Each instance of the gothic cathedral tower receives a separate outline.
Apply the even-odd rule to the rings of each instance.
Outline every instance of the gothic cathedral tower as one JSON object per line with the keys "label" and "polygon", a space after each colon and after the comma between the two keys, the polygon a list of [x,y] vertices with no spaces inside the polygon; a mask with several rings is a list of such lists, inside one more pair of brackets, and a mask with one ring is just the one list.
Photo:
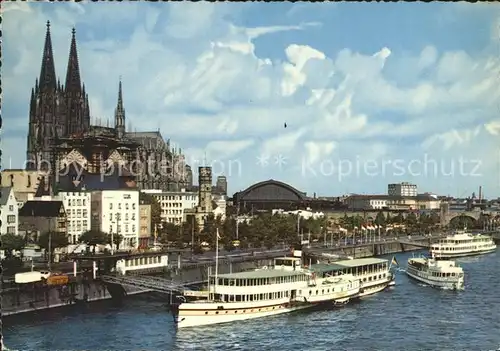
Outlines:
{"label": "gothic cathedral tower", "polygon": [[119,83],[118,98],[117,105],[115,109],[115,129],[117,138],[122,139],[125,135],[125,110],[123,105],[122,86],[121,77]]}
{"label": "gothic cathedral tower", "polygon": [[52,146],[57,137],[65,137],[75,133],[87,132],[90,124],[90,116],[88,100],[84,85],[81,84],[75,36],[75,32],[73,28],[65,87],[62,86],[56,76],[50,29],[50,22],[47,22],[47,27],[40,76],[31,92],[28,135],[27,141],[26,170],[50,170]]}
{"label": "gothic cathedral tower", "polygon": [[62,96],[62,92],[56,78],[55,68],[50,31],[50,22],[47,22],[47,28],[39,80],[37,79],[35,85],[31,92],[31,96],[29,118],[29,125],[27,145],[27,150],[26,169],[50,170],[51,148],[51,140],[59,134],[64,132],[64,122],[61,117],[64,107],[64,102]]}
{"label": "gothic cathedral tower", "polygon": [[73,27],[67,70],[65,86],[64,92],[67,111],[66,120],[66,126],[65,134],[66,136],[83,133],[89,131],[90,121],[89,107],[88,100],[88,96],[85,91],[85,85],[81,82],[76,42],[75,31]]}

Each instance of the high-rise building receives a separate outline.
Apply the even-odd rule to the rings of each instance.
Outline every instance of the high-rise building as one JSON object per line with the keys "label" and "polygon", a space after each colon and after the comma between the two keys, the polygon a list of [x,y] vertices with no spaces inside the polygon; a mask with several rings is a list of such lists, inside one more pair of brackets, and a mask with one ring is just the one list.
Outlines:
{"label": "high-rise building", "polygon": [[227,178],[224,176],[218,176],[216,182],[216,190],[222,194],[223,195],[227,195]]}
{"label": "high-rise building", "polygon": [[406,182],[401,182],[403,183],[398,183],[388,184],[388,195],[391,196],[398,196],[413,197],[417,196],[417,185]]}

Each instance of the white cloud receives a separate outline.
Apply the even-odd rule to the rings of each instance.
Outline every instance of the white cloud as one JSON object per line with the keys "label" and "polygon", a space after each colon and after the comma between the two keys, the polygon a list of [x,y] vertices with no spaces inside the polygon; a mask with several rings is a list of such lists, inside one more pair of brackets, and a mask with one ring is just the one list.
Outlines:
{"label": "white cloud", "polygon": [[[155,130],[159,127],[164,135],[179,143],[191,159],[201,159],[205,154],[212,159],[240,159],[252,166],[256,153],[286,154],[297,168],[303,155],[316,162],[328,157],[375,159],[401,152],[407,157],[427,152],[448,155],[452,152],[478,152],[485,157],[495,135],[499,133],[498,112],[500,59],[459,50],[447,52],[429,42],[411,54],[392,47],[381,47],[371,52],[360,53],[355,48],[345,48],[336,52],[328,51],[329,44],[320,49],[306,40],[293,41],[294,33],[307,33],[317,23],[271,23],[267,26],[246,28],[237,19],[243,16],[242,7],[208,4],[173,4],[161,7],[145,3],[115,4],[75,4],[54,7],[49,4],[7,3],[2,7],[9,15],[4,18],[4,87],[4,120],[3,149],[5,157],[22,158],[25,152],[19,146],[20,134],[26,133],[29,93],[39,72],[46,20],[50,20],[58,76],[64,80],[71,28],[76,25],[81,72],[89,94],[93,119],[111,120],[116,100],[118,76],[123,76],[125,105],[128,123],[136,130]],[[318,193],[329,180],[311,182],[300,175],[292,172],[269,175],[278,170],[261,170],[251,169],[246,176],[234,178],[235,188],[244,188],[252,183],[269,177],[287,179],[305,190],[315,186]],[[288,31],[286,43],[259,50],[259,38],[272,34],[273,38]]]}

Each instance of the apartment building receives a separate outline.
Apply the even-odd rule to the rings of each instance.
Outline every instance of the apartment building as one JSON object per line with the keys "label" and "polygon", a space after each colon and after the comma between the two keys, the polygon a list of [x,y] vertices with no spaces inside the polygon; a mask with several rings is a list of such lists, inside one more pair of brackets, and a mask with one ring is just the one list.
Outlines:
{"label": "apartment building", "polygon": [[0,235],[7,234],[13,234],[18,235],[18,202],[14,194],[14,189],[11,187],[0,187],[0,216],[1,220]]}

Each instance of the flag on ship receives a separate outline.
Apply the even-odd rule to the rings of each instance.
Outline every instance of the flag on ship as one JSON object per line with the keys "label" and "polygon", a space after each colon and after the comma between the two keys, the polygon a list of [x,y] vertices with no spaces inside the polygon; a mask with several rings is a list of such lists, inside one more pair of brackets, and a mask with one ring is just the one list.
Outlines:
{"label": "flag on ship", "polygon": [[399,264],[396,258],[395,257],[394,255],[391,262],[391,265],[395,265],[399,266]]}

